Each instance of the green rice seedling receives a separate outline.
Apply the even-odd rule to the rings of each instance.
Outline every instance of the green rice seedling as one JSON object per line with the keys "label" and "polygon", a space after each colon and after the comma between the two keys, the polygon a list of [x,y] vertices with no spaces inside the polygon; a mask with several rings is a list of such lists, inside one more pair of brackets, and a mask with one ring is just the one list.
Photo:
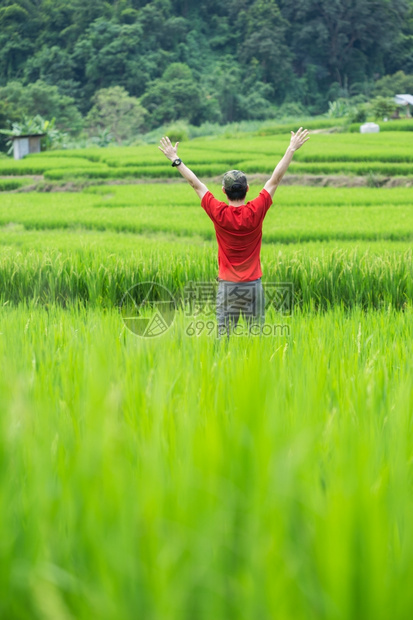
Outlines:
{"label": "green rice seedling", "polygon": [[[91,230],[78,228],[62,229],[26,229],[20,224],[7,224],[0,229],[0,240],[1,254],[12,253],[23,253],[28,250],[48,250],[66,253],[89,250],[94,253],[104,251],[108,257],[112,255],[126,257],[140,253],[147,254],[168,252],[177,256],[189,251],[194,252],[194,262],[200,260],[203,250],[212,251],[212,255],[216,258],[216,244],[214,240],[207,241],[198,235],[180,236],[170,233],[156,233],[139,235],[134,233]],[[366,242],[318,241],[294,244],[268,243],[264,240],[262,246],[262,254],[265,260],[280,256],[289,257],[293,254],[299,257],[308,256],[313,258],[337,250],[365,252],[373,259],[379,256],[395,254],[400,255],[412,248],[410,242],[380,241]]]}
{"label": "green rice seedling", "polygon": [[[308,206],[373,206],[386,205],[392,207],[411,204],[411,189],[407,187],[383,188],[378,191],[374,189],[363,187],[354,188],[340,187],[322,187],[292,186],[281,185],[276,192],[272,209],[287,206],[303,207]],[[114,206],[117,204],[135,206],[143,205],[172,206],[184,205],[197,207],[199,201],[183,180],[177,178],[177,185],[148,183],[142,186],[132,185],[100,186],[89,186],[83,190],[82,194],[95,194],[103,196],[105,202]],[[251,181],[248,197],[255,197],[262,188],[262,181],[257,182]],[[207,185],[216,196],[220,196],[221,190],[220,185],[213,183]]]}
{"label": "green rice seedling", "polygon": [[59,168],[67,169],[71,168],[75,169],[75,167],[79,169],[83,165],[91,168],[94,163],[85,158],[75,157],[62,157],[54,156],[48,153],[48,157],[32,156],[23,159],[19,161],[9,160],[0,160],[0,175],[34,175],[41,174],[50,169]]}
{"label": "green rice seedling", "polygon": [[[162,165],[166,167],[165,161],[161,156],[159,150],[154,147],[145,147],[145,152],[136,154],[132,153],[121,157],[117,154],[116,155],[112,152],[106,156],[102,154],[102,160],[110,166],[117,167],[121,166],[124,167],[128,166],[135,167],[149,167]],[[191,149],[191,145],[179,147],[180,153],[182,150],[182,157],[188,159],[192,166],[200,164],[205,164],[209,165],[216,164],[220,164],[225,173],[226,167],[231,167],[237,158],[236,154],[216,152],[212,161],[210,151],[204,152],[199,146]]]}
{"label": "green rice seedling", "polygon": [[89,162],[85,167],[79,168],[75,167],[53,168],[44,172],[44,178],[50,180],[60,180],[65,179],[69,180],[73,179],[100,179],[113,178],[111,169],[110,169],[104,164],[97,164],[91,167]]}
{"label": "green rice seedling", "polygon": [[89,148],[67,149],[57,149],[52,151],[42,151],[41,153],[28,155],[25,159],[32,159],[45,158],[47,159],[51,157],[64,158],[78,158],[83,159],[85,158],[89,161],[98,163],[102,161],[102,157],[106,150],[98,147],[87,147]]}
{"label": "green rice seedling", "polygon": [[298,161],[292,163],[290,168],[291,172],[318,174],[346,174],[367,175],[373,172],[377,174],[392,176],[406,176],[413,175],[413,164],[409,163],[405,164],[402,163],[382,162],[373,161],[369,162],[323,162],[311,163]]}
{"label": "green rice seedling", "polygon": [[333,162],[337,161],[354,162],[370,161],[375,162],[413,162],[411,147],[411,138],[409,134],[403,135],[399,133],[394,134],[388,133],[386,135],[376,134],[365,134],[356,136],[352,134],[332,135],[312,135],[305,151],[298,151],[293,159],[297,161],[320,162]]}
{"label": "green rice seedling", "polygon": [[[103,165],[97,165],[92,168],[86,167],[82,169],[74,168],[55,169],[47,170],[44,175],[47,179],[54,180],[84,178],[118,179],[129,178],[172,178],[176,177],[176,172],[165,165],[146,165],[138,167],[129,166],[123,167],[107,167]],[[201,164],[197,166],[197,173],[205,176],[218,175],[222,169],[222,164],[213,164],[207,165]]]}
{"label": "green rice seedling", "polygon": [[12,178],[10,179],[0,179],[0,191],[12,191],[19,188],[24,186],[30,183],[30,180],[26,179]]}
{"label": "green rice seedling", "polygon": [[[345,123],[345,119],[335,119],[322,118],[314,120],[308,119],[301,121],[307,129],[311,130],[330,129],[343,126]],[[271,126],[265,126],[256,132],[258,136],[267,136],[272,135],[287,134],[291,131],[297,131],[297,123],[285,122],[287,123],[281,123]]]}

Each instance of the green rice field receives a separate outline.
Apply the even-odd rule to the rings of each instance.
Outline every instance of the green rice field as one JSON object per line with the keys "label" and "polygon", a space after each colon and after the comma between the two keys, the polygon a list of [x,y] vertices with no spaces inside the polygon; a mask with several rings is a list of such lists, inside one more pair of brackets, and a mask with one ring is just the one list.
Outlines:
{"label": "green rice field", "polygon": [[[0,539],[0,618],[11,620],[339,620],[408,620],[413,614],[413,540],[413,212],[412,187],[380,188],[280,186],[263,225],[262,267],[264,287],[286,282],[292,286],[293,311],[286,314],[269,306],[265,323],[275,328],[262,336],[238,335],[219,340],[213,328],[215,314],[204,307],[197,316],[190,314],[185,295],[188,282],[216,286],[217,250],[213,227],[190,186],[165,178],[177,174],[154,146],[45,153],[16,162],[0,159],[0,175],[10,175],[0,194]],[[338,166],[352,175],[358,166],[394,166],[391,176],[413,167],[412,133],[390,131],[373,136],[315,134],[297,155],[295,166]],[[182,158],[198,173],[213,176],[247,161],[268,173],[285,149],[285,135],[245,136],[234,143],[224,138],[195,140],[182,145]],[[169,289],[177,304],[172,326],[159,337],[140,337],[127,329],[119,307],[126,290],[150,280]],[[95,178],[97,183],[76,191],[16,191],[25,174],[72,179]],[[106,185],[104,179],[136,178],[140,184]],[[255,197],[263,186],[252,182],[249,196]],[[207,181],[210,189],[219,197],[220,183]]]}

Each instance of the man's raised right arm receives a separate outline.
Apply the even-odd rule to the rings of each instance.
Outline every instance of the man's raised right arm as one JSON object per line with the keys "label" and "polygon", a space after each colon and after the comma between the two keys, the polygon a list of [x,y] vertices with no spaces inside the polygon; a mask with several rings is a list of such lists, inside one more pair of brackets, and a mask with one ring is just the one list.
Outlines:
{"label": "man's raised right arm", "polygon": [[[193,188],[201,200],[208,191],[208,189],[188,167],[182,162],[177,166],[176,166],[180,173]],[[168,137],[163,137],[161,140],[161,145],[158,147],[171,162],[172,161],[179,159],[177,151],[178,142],[173,146]]]}

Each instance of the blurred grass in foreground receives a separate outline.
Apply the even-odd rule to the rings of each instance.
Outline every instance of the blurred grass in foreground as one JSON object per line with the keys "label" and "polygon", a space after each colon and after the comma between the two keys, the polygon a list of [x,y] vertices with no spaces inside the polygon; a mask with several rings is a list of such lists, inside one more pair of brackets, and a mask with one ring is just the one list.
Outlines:
{"label": "blurred grass in foreground", "polygon": [[219,346],[213,337],[188,338],[182,314],[164,337],[145,342],[125,331],[117,311],[64,311],[56,307],[40,308],[1,308],[0,365],[0,490],[1,529],[0,616],[9,620],[124,619],[265,619],[282,618],[336,620],[408,618],[412,609],[413,547],[412,445],[413,375],[411,348],[413,333],[412,313],[353,311],[349,316],[338,309],[323,316],[295,314],[289,338],[236,338]]}

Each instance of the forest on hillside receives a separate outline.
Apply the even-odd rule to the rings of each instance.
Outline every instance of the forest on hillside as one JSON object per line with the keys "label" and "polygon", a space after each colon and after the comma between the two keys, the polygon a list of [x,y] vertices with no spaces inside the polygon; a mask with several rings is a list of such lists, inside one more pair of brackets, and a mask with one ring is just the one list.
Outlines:
{"label": "forest on hillside", "polygon": [[103,129],[111,107],[119,105],[129,113],[128,130],[144,132],[179,118],[196,125],[206,122],[226,123],[248,119],[271,119],[279,110],[292,114],[320,114],[328,110],[328,102],[350,98],[362,102],[375,95],[392,95],[395,88],[413,91],[413,0],[193,0],[0,0],[0,127],[28,116],[56,117],[56,126],[75,135],[87,126]]}

